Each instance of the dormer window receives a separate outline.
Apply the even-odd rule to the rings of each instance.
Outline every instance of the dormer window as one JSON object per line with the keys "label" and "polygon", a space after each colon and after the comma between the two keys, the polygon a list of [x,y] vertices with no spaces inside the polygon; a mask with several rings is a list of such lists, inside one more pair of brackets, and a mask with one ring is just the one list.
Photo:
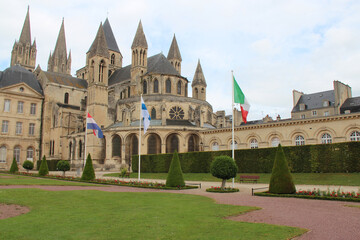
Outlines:
{"label": "dormer window", "polygon": [[303,103],[302,102],[299,106],[300,111],[304,111],[305,109],[305,104]]}
{"label": "dormer window", "polygon": [[329,105],[329,101],[328,100],[324,100],[323,103],[323,107],[328,107]]}

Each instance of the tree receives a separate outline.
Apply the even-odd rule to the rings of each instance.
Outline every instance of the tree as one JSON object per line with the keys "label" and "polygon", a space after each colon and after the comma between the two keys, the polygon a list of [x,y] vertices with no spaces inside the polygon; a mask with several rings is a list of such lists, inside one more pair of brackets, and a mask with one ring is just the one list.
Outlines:
{"label": "tree", "polygon": [[283,150],[281,144],[279,144],[276,152],[275,159],[270,180],[269,191],[270,193],[279,194],[291,194],[296,192],[296,190],[290,171],[288,167],[288,164]]}
{"label": "tree", "polygon": [[89,181],[90,180],[94,180],[95,178],[95,174],[90,153],[89,153],[87,157],[86,162],[82,175],[81,180],[85,180]]}
{"label": "tree", "polygon": [[26,160],[25,162],[24,160],[23,167],[24,168],[28,171],[26,172],[28,172],[34,168],[34,165],[32,161]]}
{"label": "tree", "polygon": [[235,178],[237,174],[238,168],[234,161],[231,157],[223,155],[221,156],[215,157],[215,158],[211,164],[210,169],[211,174],[215,177],[222,179],[222,182],[221,189],[225,189],[226,180],[233,178]]}
{"label": "tree", "polygon": [[13,160],[10,170],[10,173],[14,173],[19,171],[17,163],[14,157]]}
{"label": "tree", "polygon": [[177,151],[175,149],[175,153],[174,151],[173,156],[168,173],[166,181],[166,186],[169,187],[181,187],[185,186],[185,183],[181,167]]}
{"label": "tree", "polygon": [[49,172],[49,171],[45,155],[44,155],[41,162],[39,170],[39,176],[45,176],[50,173]]}
{"label": "tree", "polygon": [[65,172],[70,170],[70,165],[69,161],[62,160],[57,163],[57,168],[59,171],[63,171],[63,176],[65,176]]}

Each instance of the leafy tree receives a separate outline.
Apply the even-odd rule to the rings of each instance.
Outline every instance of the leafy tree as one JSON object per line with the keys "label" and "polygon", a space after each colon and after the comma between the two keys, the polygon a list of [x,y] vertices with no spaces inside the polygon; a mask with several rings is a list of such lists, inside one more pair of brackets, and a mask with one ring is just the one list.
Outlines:
{"label": "leafy tree", "polygon": [[279,144],[276,152],[275,159],[270,180],[269,191],[270,193],[281,194],[291,194],[296,192],[296,190],[290,171],[288,167],[288,164],[283,150],[281,144]]}
{"label": "leafy tree", "polygon": [[81,180],[94,180],[95,178],[95,174],[90,153],[89,153],[87,157],[86,162],[82,175]]}
{"label": "leafy tree", "polygon": [[211,164],[210,169],[211,174],[215,177],[222,179],[222,182],[221,189],[225,189],[226,180],[236,177],[238,169],[238,168],[233,159],[229,156],[221,155],[223,156],[217,156]]}
{"label": "leafy tree", "polygon": [[63,176],[65,176],[65,172],[70,170],[70,165],[69,161],[62,160],[57,163],[57,168],[59,171],[63,171]]}
{"label": "leafy tree", "polygon": [[23,167],[24,168],[28,171],[26,172],[28,172],[34,168],[34,163],[32,161],[26,160],[25,162],[24,160]]}
{"label": "leafy tree", "polygon": [[49,172],[49,171],[45,155],[44,155],[42,159],[41,164],[39,170],[39,176],[45,176],[50,173]]}
{"label": "leafy tree", "polygon": [[176,150],[175,151],[173,154],[173,156],[168,173],[166,181],[166,186],[169,187],[176,187],[180,186],[181,187],[185,186],[185,183],[181,167],[178,154]]}
{"label": "leafy tree", "polygon": [[14,173],[19,171],[17,163],[14,157],[13,160],[10,170],[10,173]]}

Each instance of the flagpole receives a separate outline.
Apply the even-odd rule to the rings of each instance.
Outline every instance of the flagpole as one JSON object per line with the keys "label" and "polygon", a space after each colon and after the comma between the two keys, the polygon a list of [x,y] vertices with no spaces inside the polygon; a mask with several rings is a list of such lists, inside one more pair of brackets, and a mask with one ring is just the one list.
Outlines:
{"label": "flagpole", "polygon": [[138,181],[140,181],[140,175],[141,159],[141,121],[142,115],[141,117],[142,113],[142,101],[141,103],[142,93],[140,96],[140,103],[139,120],[140,120],[139,123],[139,144],[138,149],[139,153],[138,156],[139,154],[138,165]]}
{"label": "flagpole", "polygon": [[86,116],[85,121],[86,119],[85,123],[86,127],[85,132],[85,144],[84,153],[83,168],[85,167],[86,161],[86,154],[87,146],[86,148],[87,144],[87,122],[88,114],[88,110],[86,107]]}
{"label": "flagpole", "polygon": [[[234,82],[233,71],[231,71],[231,75],[232,75],[231,79],[232,83],[232,157],[235,163],[234,148],[235,145],[234,140],[234,128],[235,116],[234,112],[235,114],[234,107]],[[235,180],[233,177],[232,182],[232,188],[234,188],[234,180]]]}

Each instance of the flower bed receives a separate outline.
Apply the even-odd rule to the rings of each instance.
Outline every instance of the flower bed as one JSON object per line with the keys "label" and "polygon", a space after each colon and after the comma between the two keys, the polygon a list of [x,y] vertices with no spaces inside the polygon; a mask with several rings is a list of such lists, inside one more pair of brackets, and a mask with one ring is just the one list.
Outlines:
{"label": "flower bed", "polygon": [[254,193],[254,195],[259,196],[282,197],[305,198],[309,199],[330,200],[341,201],[360,202],[360,193],[355,191],[349,192],[345,192],[340,190],[340,188],[336,191],[330,191],[329,189],[326,191],[321,191],[320,189],[306,190],[300,190],[293,194],[275,194],[267,192],[264,192]]}
{"label": "flower bed", "polygon": [[239,189],[237,188],[229,188],[231,187],[227,188],[221,189],[221,187],[210,187],[212,188],[207,188],[206,191],[209,192],[224,193],[240,192],[239,191]]}
{"label": "flower bed", "polygon": [[[72,181],[91,183],[100,184],[114,185],[121,186],[135,187],[146,188],[160,189],[169,190],[179,190],[190,189],[199,188],[196,186],[186,186],[180,187],[182,186],[174,187],[166,187],[164,183],[135,181],[126,181],[114,179],[96,179],[89,181],[84,181],[77,177],[68,176],[56,175],[52,175],[40,176],[37,174],[33,173],[22,172],[18,172],[13,174],[35,177],[37,177],[55,179],[61,180]],[[6,172],[2,172],[5,173],[10,174],[12,173]]]}

